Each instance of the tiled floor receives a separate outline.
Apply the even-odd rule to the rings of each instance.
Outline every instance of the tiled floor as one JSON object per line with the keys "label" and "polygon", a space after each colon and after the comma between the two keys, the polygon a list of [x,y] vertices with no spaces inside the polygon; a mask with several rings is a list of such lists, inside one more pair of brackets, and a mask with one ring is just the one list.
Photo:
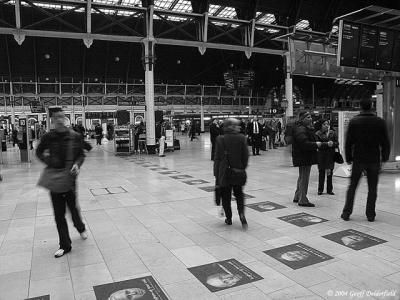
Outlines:
{"label": "tiled floor", "polygon": [[[248,180],[245,191],[248,195],[247,204],[269,201],[262,209],[246,208],[249,230],[243,231],[235,213],[232,226],[226,226],[213,202],[213,192],[208,188],[214,184],[208,134],[192,142],[181,136],[181,151],[167,152],[165,157],[140,155],[116,158],[112,152],[112,144],[96,147],[88,154],[79,179],[79,201],[89,233],[88,240],[82,241],[69,220],[73,249],[71,253],[57,260],[52,256],[59,244],[48,194],[45,190],[37,188],[36,184],[42,165],[35,160],[31,165],[18,163],[12,153],[6,154],[10,162],[1,168],[4,179],[0,184],[0,300],[22,299],[50,294],[50,299],[81,300],[97,299],[93,287],[109,283],[151,276],[169,299],[400,299],[400,174],[383,173],[380,178],[376,222],[368,223],[364,215],[366,196],[366,183],[363,179],[357,193],[355,210],[350,222],[344,222],[339,218],[348,182],[345,178],[334,177],[335,196],[317,196],[317,170],[313,166],[309,191],[309,199],[316,204],[316,208],[302,208],[293,204],[292,199],[298,171],[291,166],[291,159],[287,148],[262,152],[262,156],[250,157]],[[187,269],[202,265],[222,266],[223,262],[232,259],[263,278],[213,292]],[[286,261],[269,256],[263,251],[300,243],[317,250],[311,256],[321,252],[330,259],[304,267],[294,268]],[[322,237],[349,229],[356,230],[367,239],[384,240],[374,246],[356,251],[350,241],[342,237],[343,245]],[[306,213],[329,221],[315,222],[300,228],[282,217],[299,213]],[[270,207],[271,203],[283,206]]]}

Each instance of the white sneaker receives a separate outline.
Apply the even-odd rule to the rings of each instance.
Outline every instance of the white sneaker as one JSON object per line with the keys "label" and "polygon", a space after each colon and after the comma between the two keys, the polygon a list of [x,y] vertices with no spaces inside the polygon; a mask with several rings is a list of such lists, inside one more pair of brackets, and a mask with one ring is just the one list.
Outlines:
{"label": "white sneaker", "polygon": [[88,236],[86,229],[84,232],[80,233],[81,238],[84,240],[85,240],[89,237]]}
{"label": "white sneaker", "polygon": [[60,249],[57,250],[54,255],[56,259],[57,258],[62,257],[64,255],[70,252],[71,251],[71,247],[69,250],[65,250],[60,248]]}

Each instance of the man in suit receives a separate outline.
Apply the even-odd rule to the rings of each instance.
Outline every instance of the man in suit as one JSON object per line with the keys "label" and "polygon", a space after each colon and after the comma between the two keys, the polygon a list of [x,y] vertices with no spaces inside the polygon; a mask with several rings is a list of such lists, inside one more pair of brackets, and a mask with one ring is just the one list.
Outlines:
{"label": "man in suit", "polygon": [[261,144],[262,140],[262,127],[260,123],[258,122],[257,117],[254,117],[253,121],[249,123],[248,128],[248,135],[250,136],[252,144],[252,149],[253,155],[260,155],[259,151],[260,151]]}
{"label": "man in suit", "polygon": [[377,196],[377,187],[380,167],[382,161],[385,162],[389,159],[390,149],[390,143],[387,129],[385,121],[377,116],[371,111],[372,105],[371,99],[365,99],[360,102],[361,109],[361,113],[352,119],[349,124],[345,144],[345,159],[348,164],[353,164],[351,178],[346,197],[346,201],[341,218],[346,221],[348,221],[353,209],[355,192],[357,188],[359,181],[363,171],[367,173],[368,191],[366,213],[368,221],[373,222],[376,216],[375,207]]}

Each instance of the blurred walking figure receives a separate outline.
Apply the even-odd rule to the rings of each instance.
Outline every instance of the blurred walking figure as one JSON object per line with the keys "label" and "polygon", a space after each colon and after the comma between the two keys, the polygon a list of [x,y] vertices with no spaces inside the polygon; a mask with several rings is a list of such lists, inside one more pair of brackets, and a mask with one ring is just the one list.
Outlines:
{"label": "blurred walking figure", "polygon": [[[317,148],[321,147],[322,143],[316,140],[316,138],[312,124],[311,114],[305,110],[299,113],[299,121],[293,130],[293,141],[292,154],[293,164],[295,167],[299,167],[299,176],[297,182],[297,187],[295,193],[293,202],[298,203],[299,206],[314,207],[315,205],[308,200],[307,196],[311,166],[317,163]],[[333,145],[331,140],[330,144]]]}
{"label": "blurred walking figure", "polygon": [[220,131],[217,119],[214,119],[210,127],[210,132],[211,150],[211,160],[214,160],[215,150],[215,146],[216,140],[220,133]]}
{"label": "blurred walking figure", "polygon": [[372,105],[371,99],[362,99],[360,105],[362,110],[360,114],[355,117],[350,121],[345,142],[345,159],[348,164],[353,164],[350,182],[347,192],[345,205],[341,217],[343,220],[348,221],[353,209],[355,193],[361,176],[363,171],[367,173],[368,191],[366,210],[366,214],[368,221],[373,222],[376,216],[375,207],[377,196],[377,188],[379,173],[381,166],[381,162],[385,162],[389,159],[390,149],[390,143],[387,129],[385,121],[377,116],[371,111]]}
{"label": "blurred walking figure", "polygon": [[95,132],[96,140],[97,141],[96,145],[101,145],[102,133],[102,128],[98,123],[95,128]]}
{"label": "blurred walking figure", "polygon": [[324,149],[319,149],[318,154],[318,166],[319,174],[318,195],[322,194],[324,190],[325,174],[326,172],[327,182],[327,193],[334,196],[333,189],[333,184],[332,180],[335,161],[334,160],[335,154],[335,150],[338,146],[338,139],[335,131],[330,128],[330,124],[329,120],[322,120],[321,129],[316,132],[317,139],[318,141],[327,143],[332,140],[333,145]]}
{"label": "blurred walking figure", "polygon": [[87,233],[85,229],[85,225],[82,221],[80,210],[76,200],[76,179],[84,160],[83,141],[81,135],[71,130],[65,126],[65,116],[61,108],[56,108],[52,113],[51,119],[56,129],[43,135],[36,151],[37,157],[47,165],[39,180],[38,185],[49,189],[53,206],[55,219],[59,237],[59,248],[55,253],[55,257],[58,258],[71,251],[71,241],[65,216],[67,205],[71,213],[73,223],[83,240],[87,238]]}
{"label": "blurred walking figure", "polygon": [[237,207],[240,220],[242,224],[243,228],[247,228],[247,221],[244,214],[244,203],[243,186],[245,185],[247,176],[245,170],[247,167],[249,154],[245,136],[240,133],[240,124],[239,120],[232,118],[224,119],[224,136],[218,136],[216,140],[216,148],[214,160],[214,175],[216,178],[217,185],[220,189],[222,200],[222,205],[224,209],[226,218],[225,222],[228,226],[232,224],[231,198],[232,190],[236,199]]}

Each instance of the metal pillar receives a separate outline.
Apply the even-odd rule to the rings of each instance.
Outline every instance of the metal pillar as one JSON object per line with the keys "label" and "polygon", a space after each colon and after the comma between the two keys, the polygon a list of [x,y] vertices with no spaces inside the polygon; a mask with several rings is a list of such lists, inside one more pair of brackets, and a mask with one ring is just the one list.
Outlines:
{"label": "metal pillar", "polygon": [[146,140],[148,149],[151,154],[154,151],[150,148],[155,148],[155,125],[154,102],[154,73],[155,57],[154,53],[155,41],[153,34],[153,16],[154,6],[150,5],[146,15],[147,33],[147,37],[142,40],[144,47],[144,53],[143,62],[145,70],[145,92],[146,114]]}
{"label": "metal pillar", "polygon": [[377,93],[376,94],[376,108],[377,116],[383,118],[383,87],[382,82],[378,82],[376,86]]}
{"label": "metal pillar", "polygon": [[204,115],[203,100],[204,90],[204,86],[202,86],[202,90],[200,98],[200,126],[201,128],[200,129],[202,134],[205,130],[204,127]]}
{"label": "metal pillar", "polygon": [[391,144],[391,150],[389,158],[389,163],[392,162],[395,168],[400,169],[400,84],[399,80],[394,77],[385,77],[383,83],[383,118],[386,122],[388,130],[390,140]]}
{"label": "metal pillar", "polygon": [[293,80],[290,73],[286,73],[287,76],[285,80],[285,95],[287,103],[286,113],[286,117],[292,117],[293,115]]}

